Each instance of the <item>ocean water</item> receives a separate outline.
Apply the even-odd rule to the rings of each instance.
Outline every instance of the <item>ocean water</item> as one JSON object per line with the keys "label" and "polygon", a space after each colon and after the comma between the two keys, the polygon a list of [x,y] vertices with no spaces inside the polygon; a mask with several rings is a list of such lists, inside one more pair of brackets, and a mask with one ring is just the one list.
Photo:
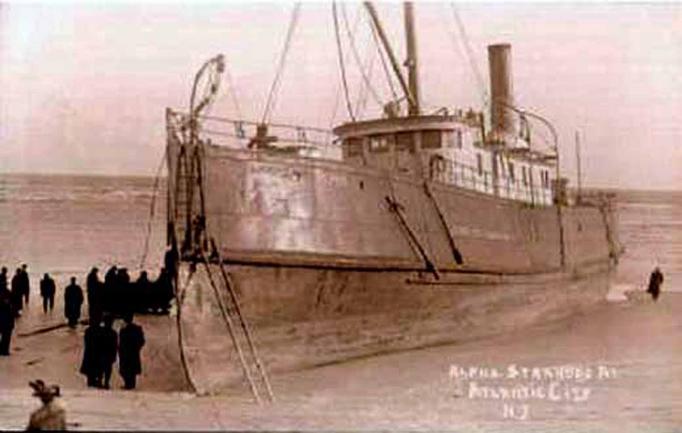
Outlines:
{"label": "ocean water", "polygon": [[[165,189],[162,181],[154,195],[154,179],[147,177],[126,177],[0,174],[0,265],[8,267],[10,274],[21,262],[27,262],[32,279],[37,281],[42,273],[49,272],[55,276],[59,284],[65,285],[72,274],[82,279],[94,264],[103,269],[113,264],[128,267],[134,277],[142,267],[149,270],[152,276],[157,272],[162,260],[165,238]],[[666,192],[618,191],[616,195],[619,218],[619,237],[627,252],[621,259],[614,282],[614,288],[618,291],[643,288],[653,267],[659,264],[665,276],[664,290],[682,291],[679,283],[682,279],[682,191]],[[146,259],[143,267],[142,261],[148,232],[149,238]],[[153,216],[151,203],[155,195]]]}
{"label": "ocean water", "polygon": [[149,242],[145,266],[155,275],[161,263],[165,239],[165,190],[159,190],[154,208],[154,215],[149,225],[154,182],[153,178],[88,176],[36,175],[0,175],[0,265],[7,266],[11,275],[20,263],[27,262],[32,280],[38,280],[42,273],[48,272],[56,278],[58,284],[66,285],[71,274],[83,279],[92,266],[96,265],[103,270],[114,264],[127,267],[135,276],[140,269],[149,226]]}

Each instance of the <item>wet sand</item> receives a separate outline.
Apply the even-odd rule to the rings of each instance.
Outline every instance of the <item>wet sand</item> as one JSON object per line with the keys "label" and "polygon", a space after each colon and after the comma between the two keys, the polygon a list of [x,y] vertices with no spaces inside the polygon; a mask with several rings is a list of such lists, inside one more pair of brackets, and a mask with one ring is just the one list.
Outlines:
{"label": "wet sand", "polygon": [[[231,394],[218,397],[196,397],[188,392],[179,366],[170,317],[142,317],[149,339],[143,353],[145,372],[140,381],[140,389],[133,392],[119,390],[120,379],[115,372],[114,390],[88,390],[78,372],[83,328],[76,331],[64,329],[14,340],[14,355],[0,360],[0,429],[24,428],[31,410],[40,403],[29,395],[28,380],[40,377],[60,384],[72,429],[219,429],[356,430],[579,431],[682,431],[682,295],[664,293],[657,303],[645,300],[605,304],[581,315],[513,334],[484,340],[373,357],[272,377],[276,403],[259,407],[252,400],[246,387],[236,387]],[[451,366],[475,366],[507,372],[510,365],[533,367],[567,365],[591,371],[591,379],[580,382],[566,378],[541,381],[454,377]],[[554,386],[555,396],[523,400],[501,400],[472,393],[472,381],[477,385],[511,389],[522,385]],[[37,305],[32,305],[28,315],[19,320],[17,335],[61,318],[61,310],[55,310],[56,318],[44,318]],[[590,389],[586,401],[572,402],[567,394],[571,388]],[[601,368],[605,377],[597,377]]]}

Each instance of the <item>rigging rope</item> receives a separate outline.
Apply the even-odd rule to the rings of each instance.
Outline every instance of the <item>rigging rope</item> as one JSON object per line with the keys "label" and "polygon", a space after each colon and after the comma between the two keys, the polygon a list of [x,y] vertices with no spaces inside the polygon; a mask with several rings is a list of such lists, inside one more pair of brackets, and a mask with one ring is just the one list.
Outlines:
{"label": "rigging rope", "polygon": [[[351,31],[346,12],[345,4],[342,4],[341,13],[344,23],[352,54],[354,59],[357,64],[366,87],[380,107],[383,107],[384,104],[379,97],[371,83],[370,78],[366,74],[356,46],[354,37]],[[357,20],[356,25],[357,27]]]}
{"label": "rigging rope", "polygon": [[370,30],[381,61],[382,67],[393,98],[392,101],[397,101],[399,98],[395,89],[392,78],[391,79],[392,75],[389,70],[386,61],[384,57],[384,53],[382,50],[375,27],[372,25],[370,25]]}
{"label": "rigging rope", "polygon": [[146,259],[148,254],[152,223],[155,213],[156,198],[158,189],[159,182],[166,158],[167,154],[167,147],[165,149],[155,175],[153,187],[152,198],[150,204],[150,211],[147,223],[145,239],[142,256],[140,262],[139,269],[143,270],[145,269]]}
{"label": "rigging rope", "polygon": [[294,6],[290,22],[285,41],[285,44],[279,60],[278,68],[269,93],[261,123],[266,124],[268,120],[275,103],[276,94],[278,91],[287,56],[298,20],[301,3],[297,2]]}
{"label": "rigging rope", "polygon": [[486,90],[484,81],[475,61],[473,51],[470,45],[466,31],[458,13],[454,3],[450,3],[451,9],[465,49],[465,52],[475,77],[480,95],[483,101],[483,105],[487,107],[489,103],[489,96]]}
{"label": "rigging rope", "polygon": [[337,1],[332,2],[332,7],[336,40],[338,57],[341,71],[342,82],[344,90],[345,97],[347,110],[350,117],[352,121],[356,120],[352,109],[346,75],[345,65],[344,65],[342,45],[340,39],[338,18],[337,7]]}
{"label": "rigging rope", "polygon": [[[363,86],[358,97],[356,104],[355,110],[358,115],[358,117],[362,117],[363,112],[366,107],[369,93],[368,86]],[[370,80],[373,74],[375,61],[374,50],[373,51],[370,46],[367,54],[368,60],[364,63],[369,63],[368,70],[368,76]],[[382,106],[381,101],[377,101],[377,103],[380,103],[380,109]]]}

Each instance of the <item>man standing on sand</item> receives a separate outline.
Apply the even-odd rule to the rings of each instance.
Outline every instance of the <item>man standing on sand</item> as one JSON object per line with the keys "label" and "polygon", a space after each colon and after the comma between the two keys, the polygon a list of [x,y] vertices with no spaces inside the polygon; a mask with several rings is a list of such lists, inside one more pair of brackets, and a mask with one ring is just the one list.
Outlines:
{"label": "man standing on sand", "polygon": [[50,277],[48,273],[45,273],[43,278],[40,283],[40,293],[43,300],[43,310],[46,314],[49,308],[50,313],[54,307],[54,299],[56,288],[54,280]]}
{"label": "man standing on sand", "polygon": [[87,377],[87,387],[101,387],[102,372],[100,360],[101,352],[101,343],[103,331],[101,324],[101,318],[96,314],[89,317],[89,326],[86,328],[83,339],[83,356],[79,372]]}
{"label": "man standing on sand", "polygon": [[102,283],[99,279],[97,267],[93,267],[87,276],[86,281],[86,286],[88,305],[89,317],[103,314],[102,297]]}
{"label": "man standing on sand", "polygon": [[145,343],[144,334],[141,327],[133,323],[133,315],[127,312],[124,317],[125,324],[119,333],[119,372],[124,381],[124,389],[133,390],[136,386],[136,376],[142,373],[141,364],[140,352]]}
{"label": "man standing on sand", "polygon": [[104,279],[104,283],[102,289],[102,303],[103,311],[108,312],[114,312],[114,300],[116,295],[117,275],[118,270],[116,265],[113,265],[105,274]]}
{"label": "man standing on sand", "polygon": [[659,296],[660,292],[660,287],[664,279],[659,267],[657,266],[651,274],[648,287],[647,292],[651,294],[654,301],[656,301]]}
{"label": "man standing on sand", "polygon": [[99,356],[100,368],[102,372],[102,377],[103,381],[102,386],[105,389],[110,389],[110,381],[113,365],[116,360],[118,348],[118,336],[116,332],[113,328],[114,319],[112,315],[106,315],[104,318],[104,326],[101,330],[101,337],[99,347],[100,351]]}
{"label": "man standing on sand", "polygon": [[12,278],[11,283],[11,297],[13,304],[15,315],[17,317],[21,316],[21,312],[23,308],[23,293],[21,273],[21,268],[16,268],[15,274]]}
{"label": "man standing on sand", "polygon": [[30,287],[30,281],[29,276],[27,270],[27,265],[22,263],[21,267],[20,282],[21,293],[23,297],[24,303],[28,306],[29,301]]}
{"label": "man standing on sand", "polygon": [[68,320],[69,327],[75,328],[81,315],[81,308],[83,301],[83,293],[81,287],[76,284],[76,278],[71,276],[71,283],[65,289],[64,298],[65,316]]}
{"label": "man standing on sand", "polygon": [[8,271],[6,267],[2,267],[1,271],[0,272],[0,292],[4,290],[8,290],[8,279],[7,271]]}
{"label": "man standing on sand", "polygon": [[41,379],[28,383],[34,391],[33,396],[40,398],[43,405],[31,414],[29,423],[26,429],[28,431],[61,431],[66,430],[66,420],[65,409],[56,398],[60,396],[60,389],[57,385],[46,386]]}
{"label": "man standing on sand", "polygon": [[12,334],[14,328],[15,320],[14,304],[10,292],[5,288],[0,287],[0,356],[9,356],[10,352],[10,346]]}

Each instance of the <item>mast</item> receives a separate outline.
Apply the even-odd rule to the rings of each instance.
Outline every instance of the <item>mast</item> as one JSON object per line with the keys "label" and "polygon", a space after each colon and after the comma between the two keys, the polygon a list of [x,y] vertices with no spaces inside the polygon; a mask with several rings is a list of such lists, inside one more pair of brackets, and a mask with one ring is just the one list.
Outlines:
{"label": "mast", "polygon": [[408,69],[408,73],[409,91],[411,96],[408,113],[412,116],[418,116],[420,113],[420,101],[419,88],[418,65],[416,40],[416,36],[414,26],[414,10],[412,2],[404,2],[404,15],[406,39],[407,57],[405,64]]}
{"label": "mast", "polygon": [[580,202],[582,193],[582,172],[581,167],[580,140],[579,131],[576,131],[575,136],[575,146],[577,166],[577,201]]}
{"label": "mast", "polygon": [[410,107],[409,113],[411,114],[415,105],[418,107],[418,104],[415,104],[415,99],[400,69],[399,64],[392,49],[385,33],[373,4],[367,1],[364,4],[371,18],[380,40],[389,58],[393,70],[396,75]]}

